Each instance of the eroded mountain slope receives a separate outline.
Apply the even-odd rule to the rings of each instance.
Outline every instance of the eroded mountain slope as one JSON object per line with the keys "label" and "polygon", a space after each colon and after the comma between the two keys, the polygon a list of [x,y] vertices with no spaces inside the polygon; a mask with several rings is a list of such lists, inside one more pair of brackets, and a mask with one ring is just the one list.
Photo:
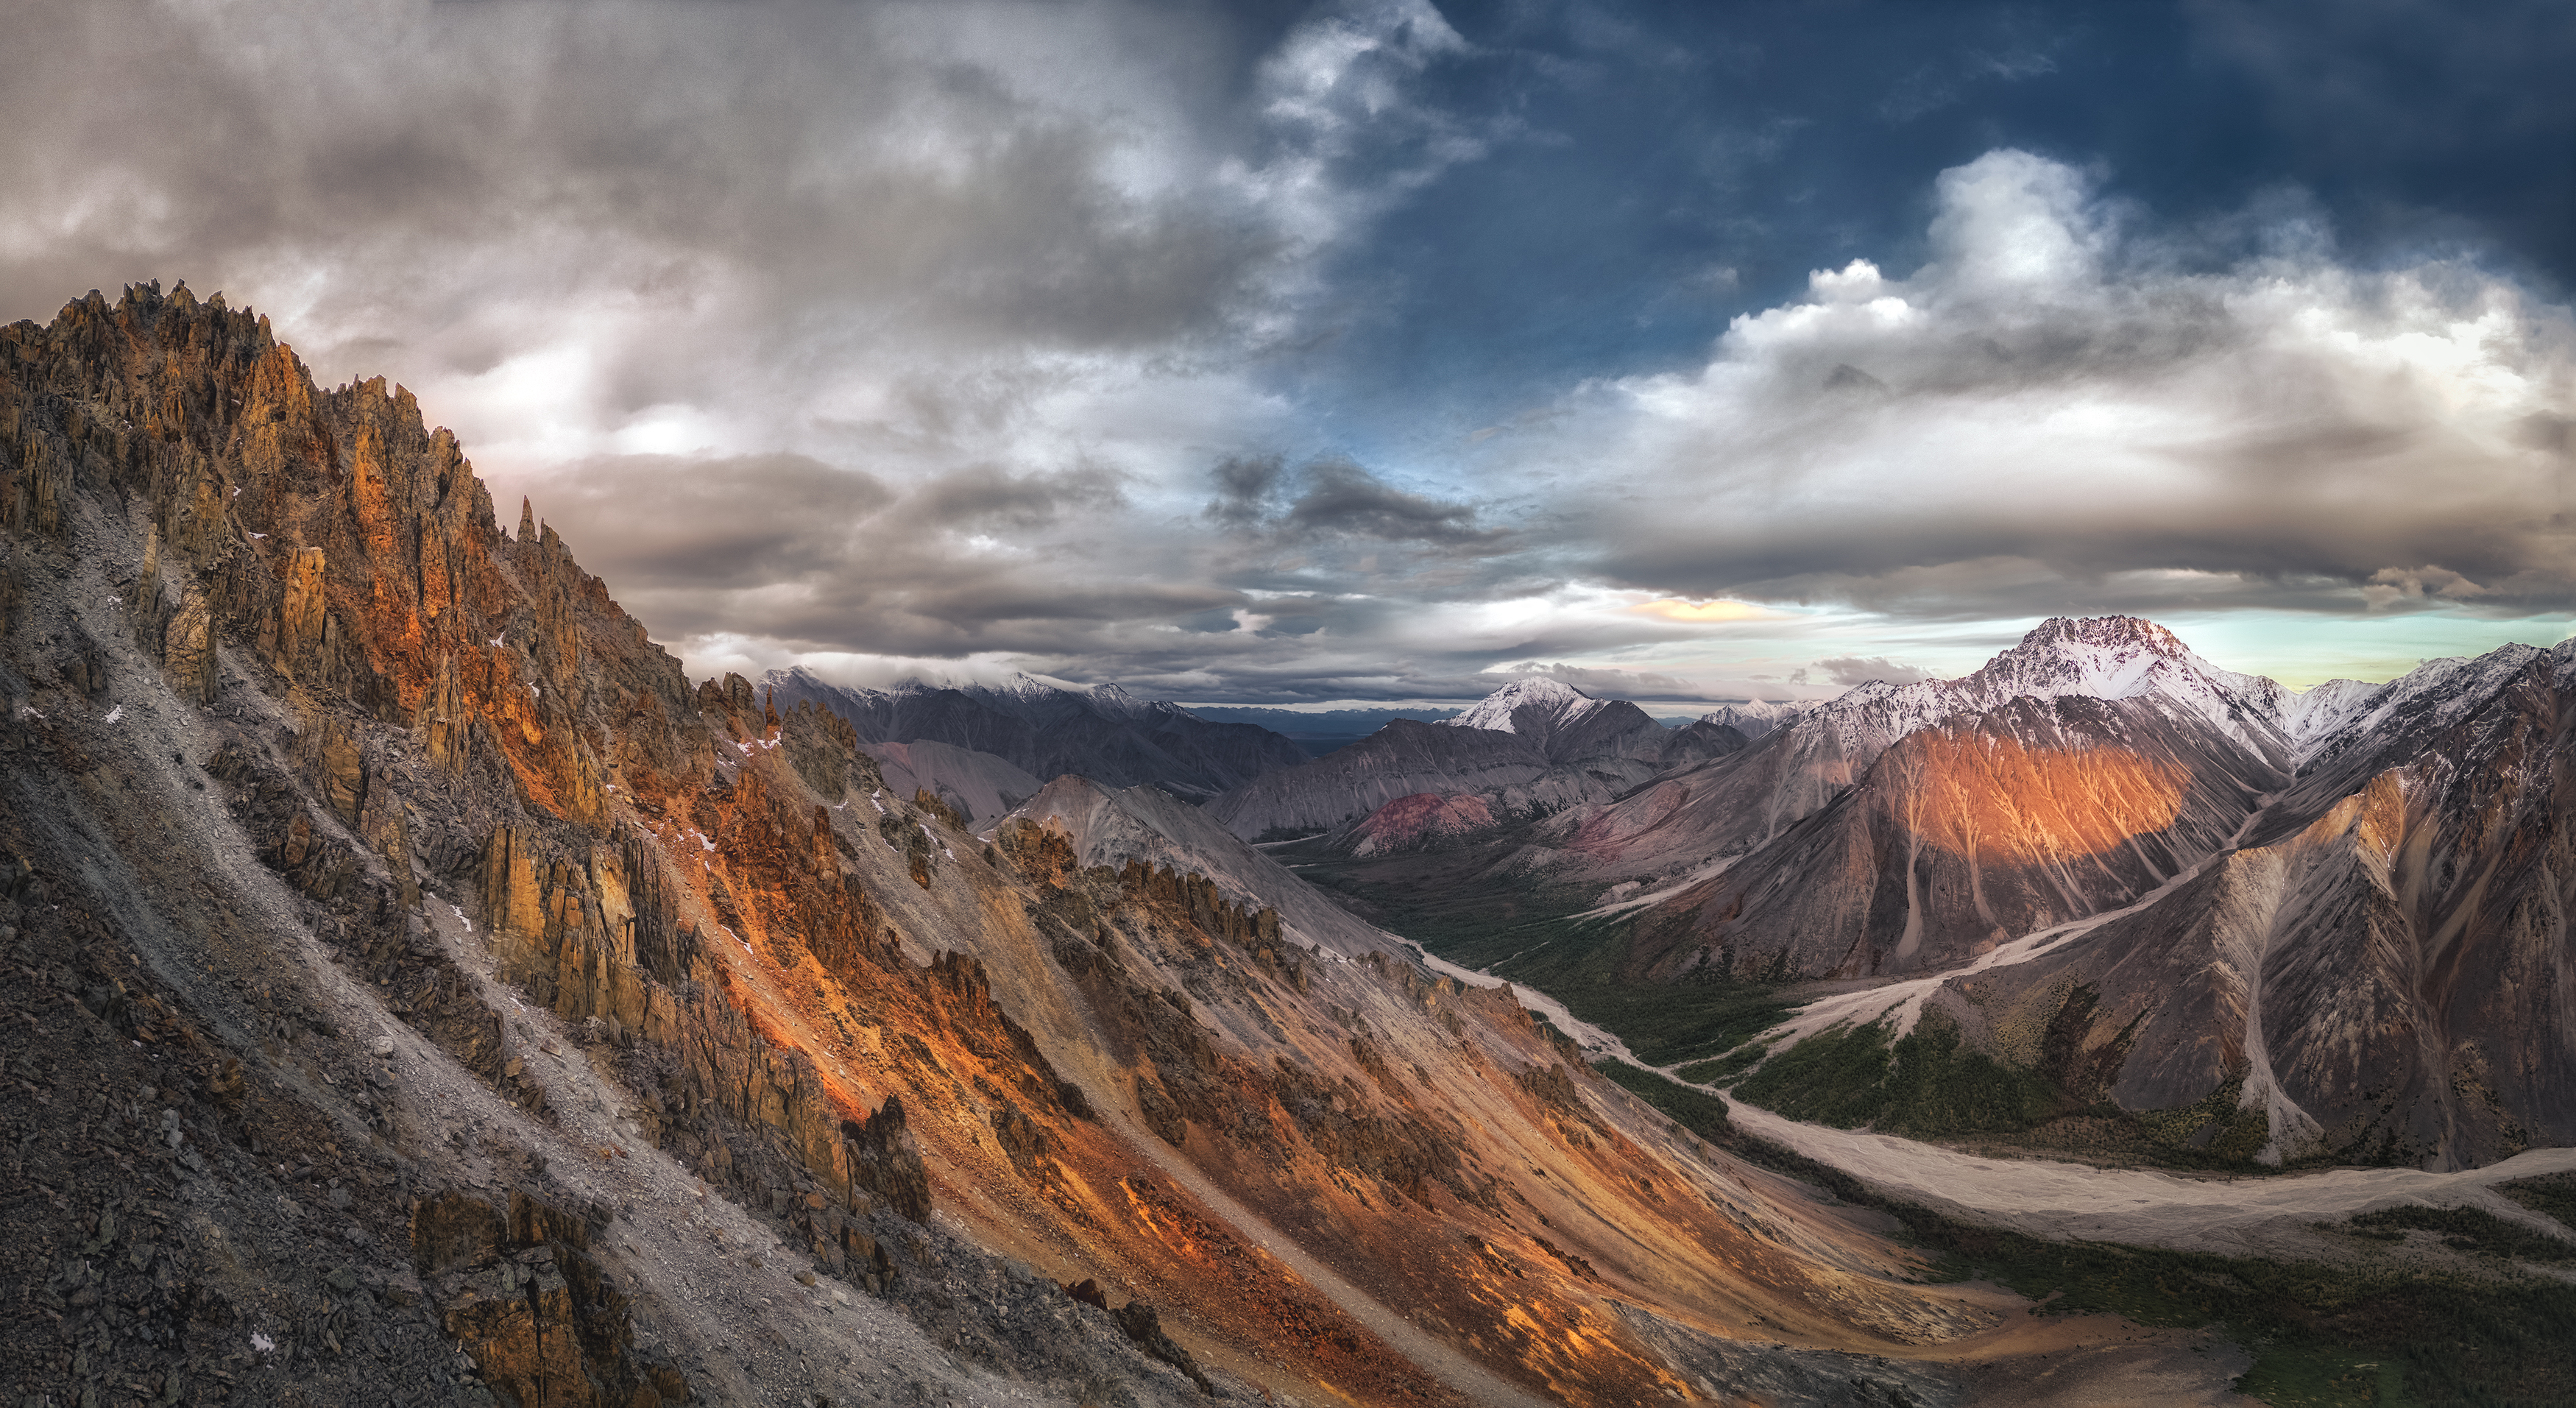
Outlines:
{"label": "eroded mountain slope", "polygon": [[[1953,717],[1910,732],[1881,752],[1858,781],[1785,834],[1715,877],[1675,896],[1637,924],[1637,960],[1666,975],[1712,964],[1730,973],[1854,977],[1952,967],[2024,933],[2128,904],[2228,843],[2284,775],[2191,712],[2161,709],[2146,701],[2071,696],[2014,698],[1995,710]],[[1575,830],[1567,849],[1615,848],[1617,818],[1604,816]]]}
{"label": "eroded mountain slope", "polygon": [[1911,1285],[1899,1251],[1798,1188],[1706,1148],[1594,1076],[1507,995],[1457,989],[1356,932],[1320,949],[1214,879],[1078,849],[1074,828],[1019,820],[980,840],[934,795],[893,796],[848,721],[805,705],[779,713],[738,677],[694,687],[526,508],[506,535],[455,442],[379,381],[321,392],[260,320],[150,287],[0,331],[0,608],[5,606],[7,945],[34,1020],[7,1026],[7,1069],[45,1103],[14,1109],[18,1272],[52,1300],[5,1331],[13,1384],[158,1384],[170,1401],[800,1402],[804,1397],[1176,1402],[1262,1392],[1303,1402],[1624,1402],[1705,1391],[1707,1354],[1678,1369],[1669,1346],[1727,1337],[1772,1380],[1942,1399],[1950,1377],[1920,1364],[1985,1331],[1999,1302]]}
{"label": "eroded mountain slope", "polygon": [[2565,921],[2576,864],[2564,837],[2576,653],[2507,649],[2477,671],[2435,670],[2444,687],[2384,691],[2416,706],[2383,714],[2375,734],[2347,735],[2247,826],[2243,845],[2216,855],[2191,882],[2039,958],[1953,982],[1954,1009],[1974,1026],[2031,1027],[2031,1013],[2083,993],[2089,1016],[2071,1029],[2109,1097],[2129,1109],[2184,1108],[2224,1088],[2235,1096],[2183,1134],[2204,1144],[2224,1136],[2237,1109],[2253,1116],[2245,1136],[2268,1154],[2453,1167],[2482,1164],[2537,1146],[2576,1144],[2576,1018],[2568,1008],[2576,972]]}

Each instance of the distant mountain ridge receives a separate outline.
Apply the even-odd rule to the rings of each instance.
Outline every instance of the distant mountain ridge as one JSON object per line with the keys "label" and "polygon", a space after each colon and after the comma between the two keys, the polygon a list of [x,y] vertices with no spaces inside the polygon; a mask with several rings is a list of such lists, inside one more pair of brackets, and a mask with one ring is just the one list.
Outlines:
{"label": "distant mountain ridge", "polygon": [[899,799],[910,799],[922,791],[940,798],[977,830],[989,827],[1042,789],[1043,783],[1000,757],[925,739],[904,743],[864,743],[859,750],[875,761],[887,787]]}
{"label": "distant mountain ridge", "polygon": [[1434,723],[1463,711],[1452,708],[1422,708],[1400,707],[1312,710],[1236,705],[1188,705],[1190,713],[1213,722],[1251,723],[1291,737],[1322,733],[1362,736],[1399,717]]}
{"label": "distant mountain ridge", "polygon": [[[1629,701],[1598,699],[1559,681],[1538,677],[1512,680],[1464,713],[1433,723],[1398,718],[1368,737],[1303,765],[1254,778],[1208,803],[1212,816],[1246,840],[1308,834],[1353,825],[1392,803],[1423,813],[1417,798],[1475,797],[1487,818],[1532,815],[1603,802],[1672,768],[1707,761],[1746,746],[1741,732],[1705,721],[1670,730]],[[1410,821],[1372,834],[1373,845],[1392,833],[1419,839],[1426,834]],[[1459,811],[1428,835],[1459,836]]]}
{"label": "distant mountain ridge", "polygon": [[1756,739],[1792,721],[1803,713],[1807,706],[1789,702],[1756,700],[1723,705],[1700,716],[1700,721],[1735,728],[1749,740]]}
{"label": "distant mountain ridge", "polygon": [[1118,789],[1151,783],[1191,800],[1202,800],[1270,771],[1304,762],[1306,754],[1280,735],[1250,724],[1209,722],[1170,702],[1142,699],[1113,683],[1072,690],[1020,673],[997,685],[906,682],[881,691],[833,685],[801,667],[768,673],[761,682],[784,707],[807,702],[847,719],[863,744],[932,742],[995,757],[1042,782],[1071,772]]}

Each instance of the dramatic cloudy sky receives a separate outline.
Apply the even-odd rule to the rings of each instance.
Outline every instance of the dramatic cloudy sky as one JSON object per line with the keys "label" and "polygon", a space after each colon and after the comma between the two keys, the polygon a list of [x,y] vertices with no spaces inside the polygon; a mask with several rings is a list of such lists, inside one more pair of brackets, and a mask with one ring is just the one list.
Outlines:
{"label": "dramatic cloudy sky", "polygon": [[326,383],[384,373],[459,433],[511,519],[523,493],[695,673],[803,662],[850,682],[1021,667],[1205,703],[1462,698],[1530,667],[1652,702],[1818,694],[1866,678],[1961,672],[2050,614],[2151,614],[2221,663],[2303,684],[2569,632],[2576,607],[2576,5],[2204,0],[2173,4],[1689,3],[545,3],[541,0],[15,0],[0,60],[0,318],[42,318],[87,289],[159,277],[266,311]]}

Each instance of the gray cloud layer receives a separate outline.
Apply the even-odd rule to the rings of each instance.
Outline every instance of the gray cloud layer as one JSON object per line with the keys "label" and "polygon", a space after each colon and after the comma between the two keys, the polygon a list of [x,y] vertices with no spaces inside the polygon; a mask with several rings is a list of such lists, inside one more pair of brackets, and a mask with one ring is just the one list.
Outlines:
{"label": "gray cloud layer", "polygon": [[[1424,0],[1324,5],[1270,34],[1211,4],[241,4],[186,10],[114,1],[20,5],[0,63],[0,315],[42,317],[88,286],[175,275],[262,307],[327,377],[392,373],[461,434],[500,493],[528,492],[591,568],[700,670],[803,660],[852,679],[928,665],[1031,668],[1207,700],[1472,697],[1507,665],[1652,700],[1740,696],[1919,673],[1921,653],[1976,647],[2030,615],[2101,610],[2518,616],[2576,609],[2576,340],[2567,311],[2465,262],[2357,271],[2295,199],[2247,212],[2266,254],[2229,263],[2102,194],[2092,173],[2007,149],[1939,175],[1924,268],[1820,270],[1803,299],[1742,316],[1699,367],[1575,385],[1496,430],[1397,465],[1311,451],[1332,408],[1302,404],[1266,370],[1282,349],[1318,347],[1367,292],[1332,272],[1381,215],[1502,136],[1425,98],[1425,79],[1473,52]],[[1990,55],[1994,75],[2051,61],[2037,50]],[[1934,74],[1905,103],[1949,102]]]}
{"label": "gray cloud layer", "polygon": [[1567,434],[1618,464],[1649,510],[1603,509],[1585,527],[1603,577],[1653,590],[1785,600],[1837,599],[1965,615],[2004,614],[2043,595],[2082,606],[2224,600],[2357,612],[2437,599],[2507,615],[2576,607],[2576,519],[2571,519],[2567,418],[2576,398],[2576,343],[2566,308],[2535,303],[2509,284],[2456,263],[2364,274],[2311,249],[2211,273],[2180,273],[2151,232],[2125,231],[2075,170],[2020,153],[2000,151],[1941,177],[1933,263],[1900,281],[1864,264],[1816,275],[1808,301],[1740,319],[1701,371],[1596,388]]}

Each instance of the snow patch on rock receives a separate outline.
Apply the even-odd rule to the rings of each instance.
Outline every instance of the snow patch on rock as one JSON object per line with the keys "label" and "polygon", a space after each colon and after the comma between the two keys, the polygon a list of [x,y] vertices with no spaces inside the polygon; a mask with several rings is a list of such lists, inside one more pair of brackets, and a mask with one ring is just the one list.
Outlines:
{"label": "snow patch on rock", "polygon": [[[1440,726],[1485,729],[1509,733],[1529,732],[1522,725],[1544,720],[1552,733],[1604,706],[1605,702],[1551,677],[1533,676],[1513,680],[1490,694],[1462,714],[1437,722]],[[1518,718],[1523,709],[1535,711],[1536,719]]]}

